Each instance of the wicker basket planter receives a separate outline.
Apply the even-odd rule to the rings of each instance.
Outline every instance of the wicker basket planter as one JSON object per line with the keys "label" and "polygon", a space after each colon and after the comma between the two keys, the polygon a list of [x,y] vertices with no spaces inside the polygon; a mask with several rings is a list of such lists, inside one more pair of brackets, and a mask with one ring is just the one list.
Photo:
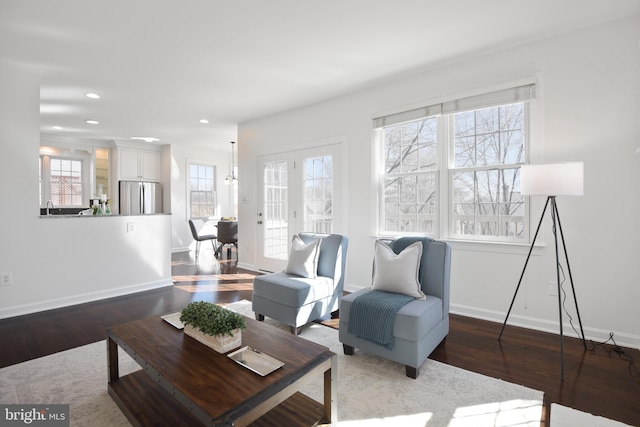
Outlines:
{"label": "wicker basket planter", "polygon": [[241,346],[241,329],[236,329],[232,331],[233,336],[230,336],[222,334],[214,335],[215,336],[205,334],[190,325],[185,325],[184,332],[185,334],[190,336],[200,342],[220,353],[226,353]]}
{"label": "wicker basket planter", "polygon": [[210,302],[199,301],[190,303],[181,311],[180,320],[184,325],[184,333],[220,353],[225,353],[241,346],[241,330],[247,327],[243,316],[239,314],[219,306]]}

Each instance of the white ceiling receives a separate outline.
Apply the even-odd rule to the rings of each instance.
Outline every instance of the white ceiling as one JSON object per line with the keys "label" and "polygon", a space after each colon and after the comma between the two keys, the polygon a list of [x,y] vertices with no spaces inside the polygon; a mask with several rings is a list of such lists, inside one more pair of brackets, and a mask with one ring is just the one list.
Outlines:
{"label": "white ceiling", "polygon": [[[41,133],[106,141],[140,136],[158,138],[164,143],[226,144],[236,136],[236,124],[348,93],[468,55],[543,38],[640,13],[640,0],[315,0],[0,0],[0,58],[33,66],[41,72]],[[102,97],[95,101],[84,96],[93,91]],[[85,119],[99,120],[99,125],[86,124]],[[211,122],[205,125],[198,122],[204,117]]]}

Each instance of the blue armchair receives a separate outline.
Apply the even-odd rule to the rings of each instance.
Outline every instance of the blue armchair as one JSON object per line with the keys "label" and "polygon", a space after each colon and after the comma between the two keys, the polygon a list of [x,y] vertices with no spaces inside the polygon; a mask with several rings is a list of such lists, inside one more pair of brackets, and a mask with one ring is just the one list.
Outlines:
{"label": "blue armchair", "polygon": [[398,311],[393,324],[392,333],[394,346],[390,349],[350,333],[348,329],[350,314],[353,302],[359,296],[372,291],[368,288],[343,296],[340,303],[339,318],[339,340],[343,343],[344,353],[353,356],[355,348],[392,360],[405,365],[407,376],[416,379],[419,374],[420,366],[437,346],[447,337],[449,329],[449,313],[450,267],[451,252],[450,247],[446,242],[437,241],[426,237],[402,237],[390,242],[390,247],[396,255],[414,242],[421,241],[423,248],[420,260],[418,277],[422,292],[427,296],[424,300],[416,299],[406,304]]}
{"label": "blue armchair", "polygon": [[291,332],[297,335],[303,325],[315,320],[329,316],[338,309],[343,292],[346,258],[348,243],[348,237],[336,234],[298,233],[299,237],[306,245],[321,237],[318,255],[316,277],[304,277],[284,272],[275,272],[255,277],[253,286],[252,307],[257,320],[262,321],[266,316],[291,326]]}

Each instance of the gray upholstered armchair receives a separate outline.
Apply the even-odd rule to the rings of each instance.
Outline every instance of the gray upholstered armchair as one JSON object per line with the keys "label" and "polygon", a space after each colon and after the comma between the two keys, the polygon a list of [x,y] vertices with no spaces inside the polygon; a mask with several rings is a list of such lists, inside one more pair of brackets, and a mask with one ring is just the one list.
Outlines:
{"label": "gray upholstered armchair", "polygon": [[[266,316],[291,326],[291,332],[297,335],[303,325],[315,320],[329,316],[338,309],[343,292],[346,259],[348,240],[346,236],[334,234],[298,233],[301,244],[308,245],[321,238],[317,252],[317,272],[315,265],[312,274],[293,274],[286,271],[271,273],[255,277],[253,286],[252,307],[257,320],[263,320]],[[292,261],[290,253],[289,267]]]}
{"label": "gray upholstered armchair", "polygon": [[339,339],[343,344],[345,354],[352,355],[355,348],[404,364],[406,368],[406,375],[416,379],[421,365],[431,353],[447,336],[449,329],[449,295],[451,250],[447,243],[424,237],[402,237],[390,242],[389,246],[396,255],[415,242],[422,241],[422,253],[419,262],[418,278],[421,290],[427,298],[421,299],[412,299],[398,310],[392,325],[392,334],[393,346],[389,348],[349,332],[350,315],[357,297],[373,292],[368,288],[349,294],[341,299],[339,314]]}

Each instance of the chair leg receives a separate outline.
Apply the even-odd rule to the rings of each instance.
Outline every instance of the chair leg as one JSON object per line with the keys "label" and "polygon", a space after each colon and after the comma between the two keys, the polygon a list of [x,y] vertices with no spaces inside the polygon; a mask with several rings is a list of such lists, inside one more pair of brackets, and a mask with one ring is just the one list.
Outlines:
{"label": "chair leg", "polygon": [[419,367],[417,368],[406,365],[405,366],[406,376],[411,378],[416,380],[419,375],[420,369]]}
{"label": "chair leg", "polygon": [[343,344],[343,350],[345,355],[353,355],[355,350],[353,346],[350,346],[346,344]]}
{"label": "chair leg", "polygon": [[290,329],[292,334],[297,336],[298,335],[301,333],[302,327],[300,326],[301,327],[290,326]]}
{"label": "chair leg", "polygon": [[265,317],[266,316],[256,313],[255,314],[255,319],[258,321],[264,321]]}
{"label": "chair leg", "polygon": [[196,243],[196,247],[195,256],[196,260],[197,260],[199,256],[200,242],[201,241],[197,241]]}

